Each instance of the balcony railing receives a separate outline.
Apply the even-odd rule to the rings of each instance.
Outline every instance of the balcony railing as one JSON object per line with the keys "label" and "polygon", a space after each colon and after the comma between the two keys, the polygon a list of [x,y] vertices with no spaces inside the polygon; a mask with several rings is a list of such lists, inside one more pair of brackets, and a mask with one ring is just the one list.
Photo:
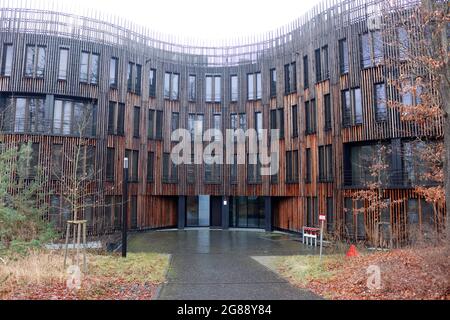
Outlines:
{"label": "balcony railing", "polygon": [[83,127],[78,123],[71,121],[60,121],[48,119],[39,119],[38,121],[27,118],[19,118],[15,117],[14,119],[0,119],[0,133],[7,134],[41,134],[54,135],[75,136],[79,136],[81,131],[83,137],[96,137],[96,126],[91,124]]}
{"label": "balcony railing", "polygon": [[384,170],[379,178],[377,176],[373,176],[368,172],[358,172],[355,174],[350,170],[345,170],[343,175],[344,181],[344,187],[363,188],[367,188],[371,184],[375,182],[380,178],[380,182],[381,187],[386,188],[392,187],[393,188],[412,188],[417,185],[424,185],[426,186],[435,185],[438,184],[432,181],[428,181],[405,171],[401,170]]}

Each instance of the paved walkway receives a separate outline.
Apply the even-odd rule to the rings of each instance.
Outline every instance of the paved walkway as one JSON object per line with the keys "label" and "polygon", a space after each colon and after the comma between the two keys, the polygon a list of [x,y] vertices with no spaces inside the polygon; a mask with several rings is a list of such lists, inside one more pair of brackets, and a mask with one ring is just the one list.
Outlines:
{"label": "paved walkway", "polygon": [[262,232],[244,231],[203,230],[171,231],[154,232],[131,235],[128,248],[132,252],[143,252],[141,251],[168,253],[172,255],[172,259],[168,274],[168,281],[160,290],[159,299],[168,300],[262,300],[294,300],[315,299],[319,298],[310,292],[293,287],[286,281],[270,270],[253,259],[254,256],[270,256],[304,254],[315,254],[317,250],[305,247],[291,236],[279,234],[267,234]]}

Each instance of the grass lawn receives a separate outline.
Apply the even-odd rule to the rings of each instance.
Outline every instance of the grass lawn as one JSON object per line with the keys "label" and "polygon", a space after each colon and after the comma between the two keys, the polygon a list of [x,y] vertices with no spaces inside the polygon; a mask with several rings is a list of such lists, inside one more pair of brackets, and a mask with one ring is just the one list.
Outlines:
{"label": "grass lawn", "polygon": [[168,255],[149,253],[129,254],[125,260],[117,255],[103,255],[90,253],[87,255],[88,267],[87,273],[82,275],[80,290],[68,290],[66,283],[69,275],[63,267],[63,256],[61,252],[43,251],[35,251],[26,256],[3,256],[0,261],[0,299],[50,300],[59,300],[64,299],[79,300],[149,300],[155,296],[158,286],[164,282],[170,259]]}

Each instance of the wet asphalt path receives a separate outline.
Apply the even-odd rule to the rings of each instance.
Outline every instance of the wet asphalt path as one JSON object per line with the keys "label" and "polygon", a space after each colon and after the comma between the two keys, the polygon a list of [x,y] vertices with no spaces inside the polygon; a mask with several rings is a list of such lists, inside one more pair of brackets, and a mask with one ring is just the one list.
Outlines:
{"label": "wet asphalt path", "polygon": [[263,232],[245,231],[226,231],[206,229],[202,230],[166,231],[130,235],[129,246],[130,252],[152,252],[167,253],[172,255],[171,263],[168,271],[167,282],[162,287],[159,293],[158,299],[167,300],[307,300],[320,298],[309,291],[296,288],[267,268],[253,259],[254,256],[276,256],[306,254],[316,254],[317,250],[305,247],[289,235],[273,234],[267,234]]}

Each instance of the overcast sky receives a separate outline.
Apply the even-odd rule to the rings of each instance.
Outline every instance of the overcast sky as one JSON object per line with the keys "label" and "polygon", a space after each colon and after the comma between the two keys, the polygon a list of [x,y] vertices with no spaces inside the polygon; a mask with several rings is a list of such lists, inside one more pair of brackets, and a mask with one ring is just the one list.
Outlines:
{"label": "overcast sky", "polygon": [[64,5],[64,11],[71,10],[71,4],[76,3],[78,7],[92,8],[129,19],[139,24],[147,26],[153,30],[168,34],[200,39],[212,39],[217,40],[237,37],[254,34],[258,34],[274,30],[291,22],[301,16],[321,0],[59,0],[58,2]]}

